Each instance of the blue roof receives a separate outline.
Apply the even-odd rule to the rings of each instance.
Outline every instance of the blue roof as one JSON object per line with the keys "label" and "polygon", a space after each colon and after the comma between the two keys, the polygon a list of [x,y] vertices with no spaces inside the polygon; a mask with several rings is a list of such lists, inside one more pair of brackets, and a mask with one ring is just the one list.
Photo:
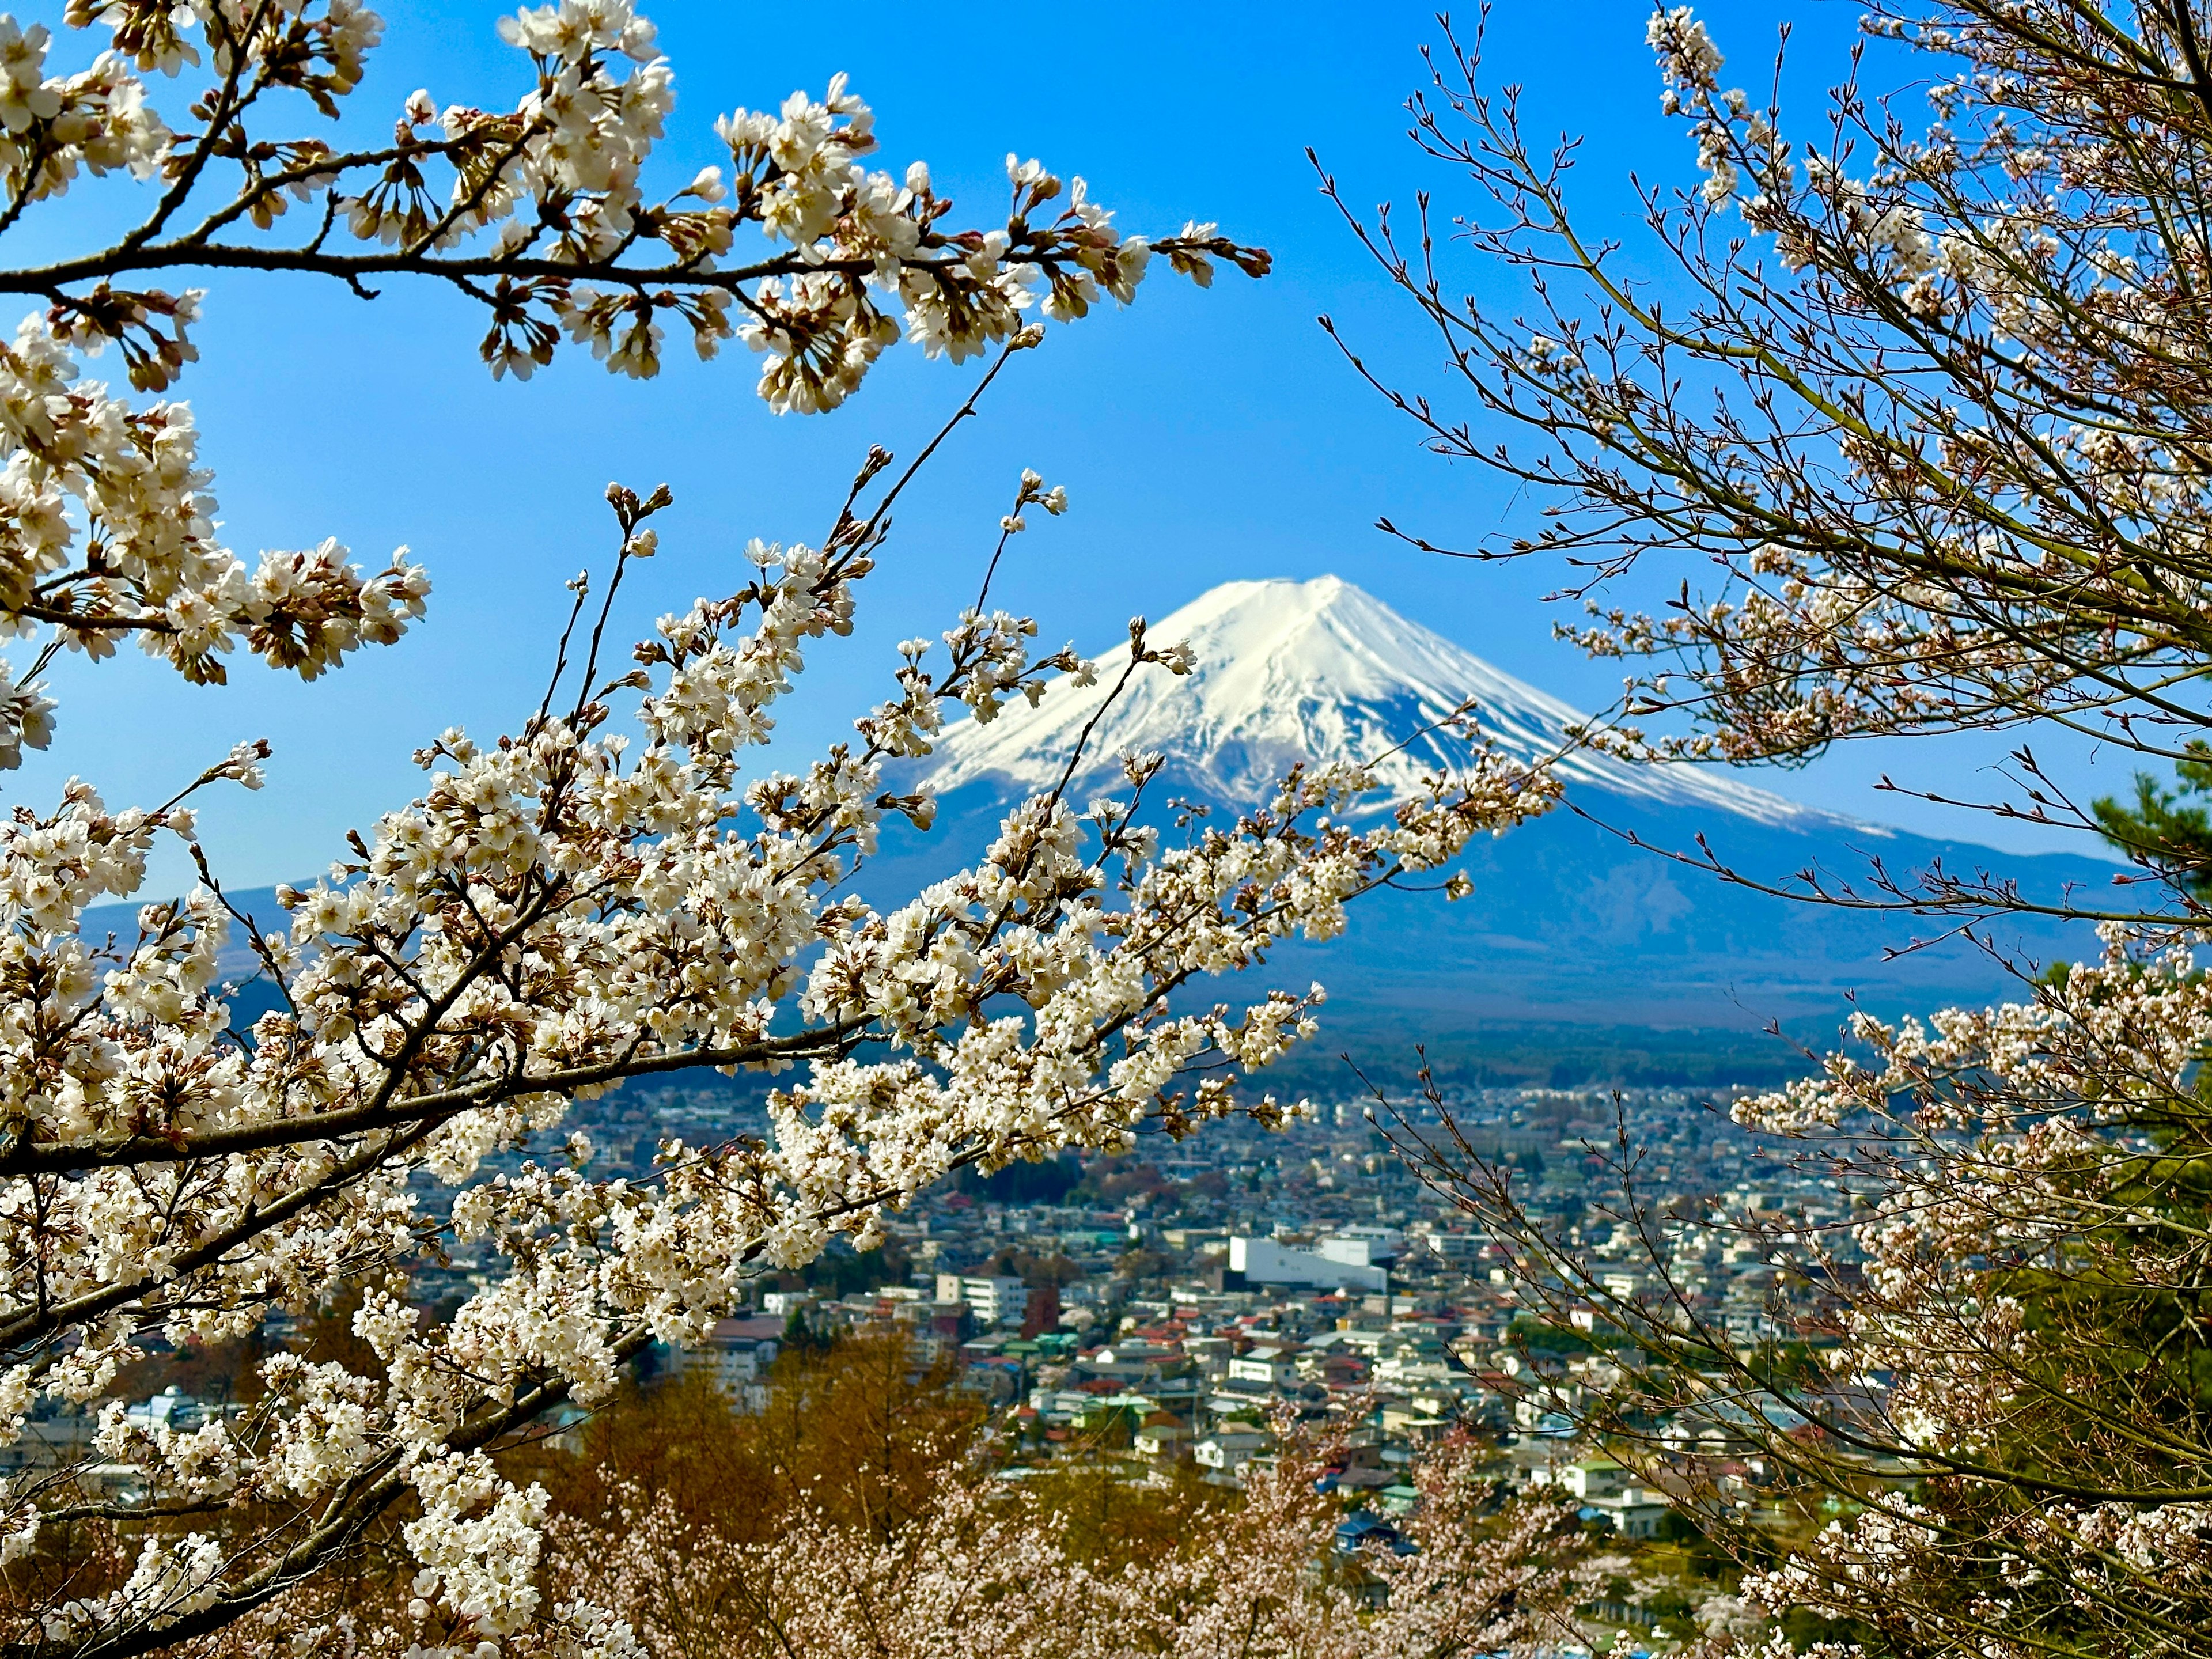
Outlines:
{"label": "blue roof", "polygon": [[1389,1522],[1373,1512],[1364,1510],[1354,1512],[1335,1528],[1335,1549],[1347,1554],[1366,1545],[1377,1542],[1388,1544],[1394,1553],[1403,1555],[1418,1553],[1418,1547],[1403,1538]]}

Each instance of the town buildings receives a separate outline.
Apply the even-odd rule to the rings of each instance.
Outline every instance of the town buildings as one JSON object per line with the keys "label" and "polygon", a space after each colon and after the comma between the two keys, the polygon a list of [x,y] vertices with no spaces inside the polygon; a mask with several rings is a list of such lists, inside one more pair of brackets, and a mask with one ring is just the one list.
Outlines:
{"label": "town buildings", "polygon": [[[806,1273],[768,1279],[696,1349],[660,1352],[652,1362],[674,1372],[704,1371],[740,1409],[759,1409],[793,1322],[811,1335],[896,1331],[917,1366],[943,1366],[991,1409],[1012,1458],[1122,1457],[1135,1466],[1185,1463],[1208,1479],[1233,1483],[1267,1461],[1285,1420],[1331,1421],[1342,1448],[1328,1480],[1381,1512],[1413,1502],[1408,1472],[1424,1447],[1462,1431],[1494,1447],[1500,1478],[1567,1492],[1591,1520],[1640,1540],[1664,1528],[1670,1502],[1620,1448],[1594,1443],[1578,1427],[1589,1400],[1615,1380],[1616,1348],[1598,1307],[1570,1310],[1583,1341],[1529,1340],[1541,1331],[1509,1252],[1447,1199],[1421,1185],[1355,1106],[1272,1133],[1230,1123],[1179,1143],[1146,1143],[1129,1158],[1024,1167],[926,1192],[889,1223],[883,1249],[857,1258],[840,1245]],[[1787,1161],[1690,1091],[1474,1091],[1449,1103],[1470,1145],[1510,1170],[1528,1204],[1598,1260],[1606,1296],[1677,1297],[1732,1342],[1824,1344],[1820,1287],[1790,1277],[1771,1259],[1780,1243],[1848,1218],[1850,1194],[1793,1175]],[[624,1093],[595,1105],[600,1158],[645,1176],[663,1134],[696,1142],[748,1127],[726,1096]],[[1650,1202],[1694,1200],[1711,1221],[1674,1227],[1656,1262],[1606,1188],[1601,1150],[1613,1140],[1617,1110],[1629,1119]],[[1719,1408],[1653,1425],[1653,1443],[1695,1456],[1748,1495],[1770,1480],[1741,1425]],[[57,1457],[82,1436],[74,1420],[34,1425],[17,1461]],[[459,1248],[441,1273],[456,1299],[485,1282],[484,1264]],[[172,1395],[138,1408],[173,1425],[191,1420],[198,1403]]]}

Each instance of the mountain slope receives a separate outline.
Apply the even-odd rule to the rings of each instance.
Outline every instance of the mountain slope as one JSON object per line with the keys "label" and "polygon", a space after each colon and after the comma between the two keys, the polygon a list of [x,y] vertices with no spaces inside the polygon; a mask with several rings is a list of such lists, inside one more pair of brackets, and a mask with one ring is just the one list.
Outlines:
{"label": "mountain slope", "polygon": [[[1199,665],[1181,678],[1156,668],[1139,674],[1098,722],[1077,781],[1096,786],[1118,776],[1117,757],[1129,750],[1162,751],[1182,780],[1224,803],[1257,800],[1296,759],[1382,759],[1376,770],[1388,787],[1411,787],[1423,773],[1464,763],[1462,746],[1428,731],[1473,697],[1483,730],[1502,750],[1525,762],[1559,751],[1578,711],[1513,678],[1337,577],[1237,581],[1216,587],[1151,628],[1154,642],[1189,641]],[[927,775],[941,793],[988,779],[1027,791],[1052,786],[1082,729],[1105,707],[1130,658],[1126,641],[1097,659],[1097,683],[1085,689],[1057,683],[1036,708],[1014,704],[987,725],[968,720],[949,729]],[[1889,833],[1799,805],[1704,767],[1637,767],[1604,756],[1576,752],[1559,769],[1570,782],[1638,799],[1711,808],[1769,824],[1845,826],[1877,836]]]}
{"label": "mountain slope", "polygon": [[[1768,897],[1671,861],[1626,839],[1693,852],[1700,835],[1734,868],[1774,884],[1809,866],[1861,878],[1874,858],[1899,877],[1937,861],[1960,875],[1992,868],[2039,895],[2110,883],[2113,866],[2081,857],[2017,857],[1924,838],[1805,807],[1708,768],[1636,768],[1581,754],[1563,764],[1575,805],[1466,850],[1474,896],[1452,904],[1433,893],[1380,892],[1354,904],[1346,935],[1325,945],[1280,949],[1264,972],[1266,983],[1329,987],[1324,1050],[1344,1047],[1389,1060],[1424,1042],[1440,1056],[1480,1043],[1485,1028],[1755,1028],[1774,1019],[1824,1027],[1854,1001],[1887,1016],[2017,994],[2018,981],[1984,951],[1955,941],[1893,955],[1936,925],[1907,916],[1846,912]],[[1168,758],[1164,788],[1232,812],[1254,805],[1297,758],[1370,760],[1402,748],[1377,769],[1399,787],[1462,757],[1423,732],[1473,696],[1486,732],[1522,760],[1554,752],[1577,713],[1336,579],[1228,583],[1159,623],[1155,641],[1190,640],[1200,665],[1186,678],[1148,670],[1102,719],[1076,779],[1077,799],[1115,785],[1123,750],[1158,750]],[[856,884],[875,902],[892,906],[977,855],[1012,799],[1058,782],[1072,746],[1128,659],[1127,644],[1101,657],[1098,686],[1054,685],[1036,708],[1016,702],[986,725],[967,720],[946,729],[936,754],[906,769],[940,792],[935,830],[919,836],[895,819]],[[2032,964],[2095,950],[2087,931],[2025,921],[2004,924],[1999,943]],[[88,933],[135,933],[136,906],[113,904],[87,914]],[[269,890],[233,895],[264,927],[284,925]],[[244,942],[234,941],[225,970],[251,969]]]}
{"label": "mountain slope", "polygon": [[[1564,810],[1468,849],[1474,896],[1452,905],[1431,894],[1377,894],[1356,906],[1349,934],[1327,946],[1278,952],[1277,978],[1318,977],[1332,988],[1334,1035],[1449,1039],[1475,1024],[1500,1021],[1734,1026],[1840,1014],[1852,999],[1888,1012],[2016,994],[2019,981],[1985,951],[1955,940],[1893,954],[1941,927],[1905,915],[1845,912],[1770,897],[1668,860],[1626,838],[1694,853],[1699,835],[1736,869],[1774,885],[1809,867],[1862,881],[1874,859],[1896,876],[1939,862],[1956,874],[1996,869],[2039,895],[2110,881],[2112,866],[2076,856],[2017,857],[1923,837],[1800,805],[1708,767],[1643,767],[1579,753],[1560,765],[1582,816]],[[1013,704],[991,721],[948,727],[935,755],[913,769],[940,792],[939,823],[930,837],[890,836],[860,885],[880,902],[974,854],[1009,800],[1057,781],[1079,732],[1099,720],[1076,780],[1078,793],[1113,785],[1124,750],[1162,752],[1172,787],[1231,811],[1252,805],[1296,758],[1385,760],[1377,770],[1398,787],[1457,758],[1454,746],[1423,732],[1472,696],[1485,733],[1522,760],[1556,752],[1577,710],[1509,676],[1338,578],[1229,583],[1154,625],[1153,641],[1189,640],[1200,663],[1188,677],[1147,671],[1103,717],[1099,709],[1128,658],[1127,644],[1101,656],[1097,685],[1054,684],[1037,708]],[[2084,930],[2008,920],[1997,943],[2032,963],[2094,949]]]}

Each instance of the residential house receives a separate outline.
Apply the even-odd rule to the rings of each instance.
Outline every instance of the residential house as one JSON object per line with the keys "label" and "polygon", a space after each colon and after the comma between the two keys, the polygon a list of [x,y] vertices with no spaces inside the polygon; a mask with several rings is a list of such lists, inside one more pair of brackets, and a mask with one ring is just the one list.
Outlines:
{"label": "residential house", "polygon": [[1196,1442],[1193,1448],[1194,1461],[1204,1468],[1231,1474],[1272,1446],[1273,1436],[1256,1431],[1218,1431]]}
{"label": "residential house", "polygon": [[1258,1383],[1272,1389],[1293,1387],[1298,1380],[1298,1355],[1294,1350],[1274,1345],[1261,1345],[1230,1359],[1227,1369],[1228,1379],[1232,1382]]}

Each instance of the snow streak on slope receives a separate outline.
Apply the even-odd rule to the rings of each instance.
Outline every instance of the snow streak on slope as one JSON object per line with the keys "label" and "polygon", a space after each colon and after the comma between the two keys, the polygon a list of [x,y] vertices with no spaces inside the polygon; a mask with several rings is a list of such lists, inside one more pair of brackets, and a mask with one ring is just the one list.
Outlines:
{"label": "snow streak on slope", "polygon": [[[1180,679],[1155,666],[1142,670],[1093,732],[1076,784],[1091,789],[1115,779],[1123,751],[1163,752],[1180,782],[1229,804],[1255,802],[1296,760],[1369,760],[1406,746],[1376,768],[1384,784],[1395,791],[1464,757],[1458,744],[1420,732],[1473,696],[1482,729],[1499,748],[1524,761],[1555,752],[1577,710],[1510,677],[1334,575],[1307,580],[1239,580],[1218,586],[1150,628],[1156,645],[1188,640],[1199,666]],[[939,792],[991,779],[1024,791],[1052,787],[1084,727],[1097,713],[1129,660],[1127,642],[1100,658],[1094,687],[1055,683],[1035,709],[1017,701],[987,725],[967,720],[947,729],[925,774]],[[1869,828],[1785,799],[1703,767],[1638,767],[1605,757],[1577,752],[1559,766],[1569,783],[1657,801],[1717,809],[1773,825]]]}

